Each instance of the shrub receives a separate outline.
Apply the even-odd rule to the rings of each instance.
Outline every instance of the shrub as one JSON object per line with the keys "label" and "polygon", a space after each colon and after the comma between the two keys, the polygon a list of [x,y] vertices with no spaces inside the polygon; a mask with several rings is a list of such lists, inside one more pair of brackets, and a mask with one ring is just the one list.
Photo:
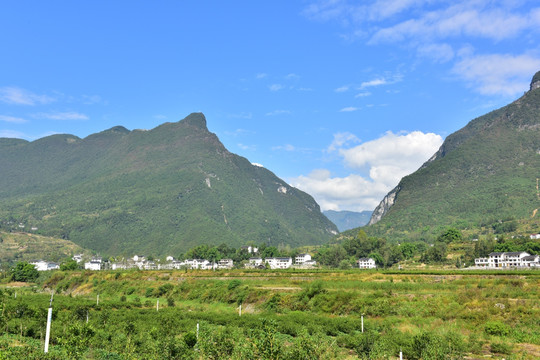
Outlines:
{"label": "shrub", "polygon": [[490,321],[485,324],[484,330],[486,334],[498,336],[504,336],[508,335],[510,331],[509,327],[505,324],[499,321]]}
{"label": "shrub", "polygon": [[233,290],[239,286],[241,285],[241,281],[237,279],[234,279],[230,281],[228,285],[228,290]]}
{"label": "shrub", "polygon": [[490,349],[492,353],[496,353],[508,355],[512,353],[512,346],[507,343],[501,342],[495,342],[490,345]]}
{"label": "shrub", "polygon": [[189,332],[185,334],[183,338],[184,342],[189,348],[193,348],[197,343],[197,338],[195,333],[193,332]]}

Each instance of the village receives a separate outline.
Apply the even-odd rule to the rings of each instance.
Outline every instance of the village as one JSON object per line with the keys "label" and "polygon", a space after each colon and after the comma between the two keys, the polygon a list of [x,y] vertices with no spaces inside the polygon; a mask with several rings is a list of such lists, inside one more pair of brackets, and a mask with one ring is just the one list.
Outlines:
{"label": "village", "polygon": [[[233,269],[235,265],[233,259],[222,259],[215,261],[204,259],[192,259],[178,260],[171,256],[167,256],[164,262],[151,260],[141,255],[135,255],[130,258],[115,262],[111,262],[99,257],[94,257],[83,263],[83,254],[77,254],[71,258],[79,264],[82,264],[85,270],[99,271],[104,270],[127,270],[131,269],[148,270],[196,269],[203,270],[210,270]],[[540,268],[540,255],[532,255],[524,251],[519,252],[492,252],[486,257],[475,259],[475,265],[467,269],[525,269]],[[291,268],[308,269],[317,267],[317,263],[310,254],[305,253],[297,255],[294,259],[290,257],[251,257],[242,266],[247,269],[287,269]],[[57,263],[42,260],[29,261],[39,271],[59,270],[61,266]],[[359,258],[356,263],[358,269],[376,269],[377,265],[373,258]],[[257,254],[257,248],[250,249],[250,253]]]}

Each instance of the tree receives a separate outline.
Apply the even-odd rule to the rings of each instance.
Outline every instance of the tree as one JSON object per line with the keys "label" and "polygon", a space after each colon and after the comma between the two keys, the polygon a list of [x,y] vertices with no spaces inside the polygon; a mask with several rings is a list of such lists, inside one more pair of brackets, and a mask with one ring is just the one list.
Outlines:
{"label": "tree", "polygon": [[27,262],[18,262],[11,270],[11,277],[13,281],[29,282],[35,280],[40,276],[34,265],[30,264]]}
{"label": "tree", "polygon": [[416,246],[412,243],[405,243],[401,244],[400,248],[404,258],[407,259],[409,259],[413,257],[416,250]]}
{"label": "tree", "polygon": [[422,255],[421,260],[423,262],[427,263],[442,262],[446,260],[447,251],[447,247],[445,243],[443,242],[436,242],[432,247],[428,248],[428,250]]}
{"label": "tree", "polygon": [[78,263],[74,260],[70,260],[60,265],[60,270],[65,271],[73,270],[77,270],[79,268]]}
{"label": "tree", "polygon": [[446,230],[438,236],[437,241],[448,243],[462,241],[462,233],[457,229],[453,228],[449,228]]}

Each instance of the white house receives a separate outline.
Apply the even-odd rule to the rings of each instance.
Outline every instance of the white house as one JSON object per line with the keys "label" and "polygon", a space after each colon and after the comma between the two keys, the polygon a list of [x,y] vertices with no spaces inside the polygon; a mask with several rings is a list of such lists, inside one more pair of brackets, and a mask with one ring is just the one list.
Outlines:
{"label": "white house", "polygon": [[167,256],[166,259],[166,261],[171,262],[175,260],[173,256]]}
{"label": "white house", "polygon": [[248,263],[247,263],[243,266],[246,268],[255,268],[264,267],[262,258],[258,258],[252,257],[254,258],[249,258]]}
{"label": "white house", "polygon": [[538,255],[530,255],[522,258],[522,266],[527,267],[540,267],[540,256]]}
{"label": "white house", "polygon": [[480,267],[489,267],[489,258],[475,258],[475,266]]}
{"label": "white house", "polygon": [[102,259],[100,258],[94,257],[96,258],[92,258],[90,262],[86,262],[84,265],[85,270],[93,270],[97,271],[102,269],[103,267]]}
{"label": "white house", "polygon": [[490,253],[488,258],[475,258],[475,265],[479,267],[490,268],[506,268],[529,267],[540,267],[540,256],[536,255],[531,255],[526,252],[522,251],[520,252],[494,252]]}
{"label": "white house", "polygon": [[522,258],[526,257],[531,255],[526,252],[493,252],[489,254],[489,267],[494,268],[520,267],[522,267],[523,263]]}
{"label": "white house", "polygon": [[77,254],[72,257],[72,260],[76,261],[79,265],[80,262],[82,262],[83,254]]}
{"label": "white house", "polygon": [[267,263],[271,269],[286,269],[292,266],[292,258],[290,257],[287,258],[283,257],[273,257],[271,258],[267,258],[265,259],[265,263]]}
{"label": "white house", "polygon": [[311,261],[311,259],[312,259],[310,254],[300,254],[295,257],[295,264],[302,264],[306,262],[307,261]]}
{"label": "white house", "polygon": [[359,260],[357,261],[359,269],[375,269],[376,267],[376,263],[374,259],[372,258],[359,258]]}
{"label": "white house", "polygon": [[540,234],[531,234],[530,237],[530,239],[540,239]]}
{"label": "white house", "polygon": [[203,270],[212,269],[212,263],[210,263],[210,261],[203,259],[188,259],[184,261],[184,266],[191,269],[201,269]]}
{"label": "white house", "polygon": [[35,260],[37,261],[33,261],[29,262],[29,264],[34,265],[37,271],[41,271],[56,270],[60,268],[60,267],[57,263],[44,261],[45,260]]}
{"label": "white house", "polygon": [[216,267],[219,269],[232,269],[234,264],[232,259],[220,259],[216,265]]}

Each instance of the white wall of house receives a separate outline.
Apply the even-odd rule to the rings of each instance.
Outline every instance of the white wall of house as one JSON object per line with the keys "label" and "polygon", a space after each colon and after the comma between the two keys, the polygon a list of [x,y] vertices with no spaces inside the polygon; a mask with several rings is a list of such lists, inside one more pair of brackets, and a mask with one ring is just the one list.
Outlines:
{"label": "white wall of house", "polygon": [[361,269],[372,269],[376,268],[376,264],[374,259],[372,258],[360,258],[357,263],[358,263],[358,267]]}

